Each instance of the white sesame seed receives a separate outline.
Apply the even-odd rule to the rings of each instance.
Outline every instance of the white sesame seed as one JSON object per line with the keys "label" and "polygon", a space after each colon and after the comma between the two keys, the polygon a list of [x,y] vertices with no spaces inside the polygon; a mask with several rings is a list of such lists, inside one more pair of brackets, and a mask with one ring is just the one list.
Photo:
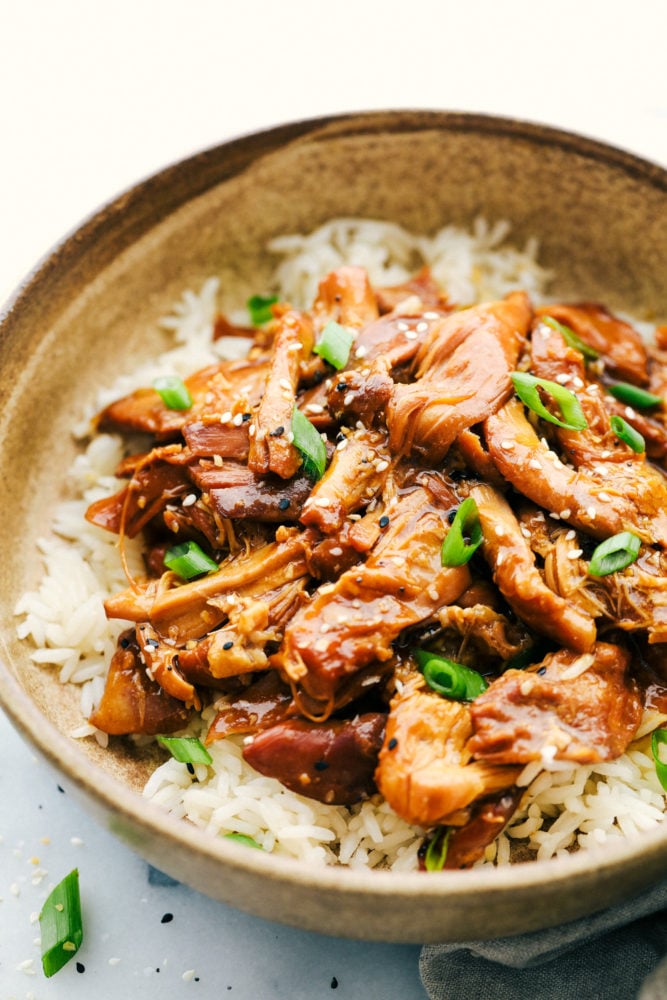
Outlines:
{"label": "white sesame seed", "polygon": [[348,442],[347,438],[343,438],[336,446],[336,450],[341,451],[348,446]]}
{"label": "white sesame seed", "polygon": [[325,432],[321,432],[320,435],[321,438],[324,442],[326,444],[328,440]]}
{"label": "white sesame seed", "polygon": [[416,326],[415,329],[417,333],[423,333],[427,332],[429,328],[429,324],[423,321],[419,321]]}
{"label": "white sesame seed", "polygon": [[362,518],[360,514],[349,514],[347,518],[351,521],[358,521]]}
{"label": "white sesame seed", "polygon": [[575,539],[576,535],[576,532],[572,529],[571,529],[566,533],[565,538],[567,541],[571,541]]}
{"label": "white sesame seed", "polygon": [[409,330],[405,332],[405,339],[409,341],[414,341],[418,339],[418,333],[414,330]]}
{"label": "white sesame seed", "polygon": [[386,460],[380,460],[375,464],[375,468],[376,472],[380,473],[384,471],[389,468],[390,463]]}
{"label": "white sesame seed", "polygon": [[[251,424],[248,431],[249,437],[251,438],[255,437],[256,432],[256,428],[254,424]],[[259,441],[259,437],[258,435],[258,439]]]}
{"label": "white sesame seed", "polygon": [[440,318],[440,314],[436,312],[432,311],[427,311],[423,313],[423,318],[427,320],[435,320]]}
{"label": "white sesame seed", "polygon": [[344,395],[343,401],[343,405],[347,407],[353,402],[354,398],[354,392],[349,392]]}
{"label": "white sesame seed", "polygon": [[504,450],[510,451],[514,449],[514,443],[511,439],[506,439],[501,441],[501,448]]}
{"label": "white sesame seed", "polygon": [[610,457],[612,453],[610,450],[605,450],[601,452],[601,459],[605,459]]}
{"label": "white sesame seed", "polygon": [[542,467],[540,462],[539,461],[535,459],[531,459],[528,464],[530,468],[536,469],[537,470],[541,470]]}
{"label": "white sesame seed", "polygon": [[[319,594],[326,596],[327,594],[332,593],[335,589],[335,585],[332,583],[328,583],[323,585],[319,589]],[[342,550],[339,551],[342,553]]]}
{"label": "white sesame seed", "polygon": [[599,391],[599,386],[595,383],[591,383],[587,388],[588,393],[594,395],[598,393]]}
{"label": "white sesame seed", "polygon": [[570,550],[567,554],[567,558],[574,561],[580,558],[583,553],[583,550],[579,548]]}
{"label": "white sesame seed", "polygon": [[502,566],[505,560],[505,552],[500,551],[502,552],[499,552],[496,560],[496,564],[498,567]]}
{"label": "white sesame seed", "polygon": [[324,497],[319,497],[315,499],[316,505],[323,508],[328,508],[331,504],[330,498]]}
{"label": "white sesame seed", "polygon": [[36,971],[33,967],[34,963],[34,959],[27,959],[23,961],[16,967],[17,971],[22,972],[27,975],[36,975]]}
{"label": "white sesame seed", "polygon": [[562,519],[566,519],[565,520],[571,516],[571,510],[570,508],[566,508],[561,511],[560,515]]}
{"label": "white sesame seed", "polygon": [[237,413],[233,418],[232,422],[234,426],[240,426],[243,422],[243,414],[241,413]]}
{"label": "white sesame seed", "polygon": [[115,966],[119,964],[120,962],[120,958],[116,957],[112,957],[108,959],[108,964],[111,966]]}
{"label": "white sesame seed", "polygon": [[366,356],[367,352],[367,347],[363,344],[356,348],[355,355],[357,359],[361,359]]}
{"label": "white sesame seed", "polygon": [[316,415],[324,413],[324,406],[320,404],[314,403],[310,403],[305,407],[305,411],[310,414]]}
{"label": "white sesame seed", "polygon": [[598,497],[601,501],[606,502],[610,502],[611,498],[609,494],[603,491],[598,492]]}
{"label": "white sesame seed", "polygon": [[576,376],[573,379],[573,384],[576,389],[581,389],[584,387],[584,383],[582,379],[580,377]]}
{"label": "white sesame seed", "polygon": [[524,538],[529,539],[531,538],[531,533],[529,529],[525,526],[523,524],[520,529],[522,534]]}
{"label": "white sesame seed", "polygon": [[631,407],[630,406],[626,406],[624,411],[627,417],[630,419],[636,418],[637,415],[635,410]]}
{"label": "white sesame seed", "polygon": [[281,378],[278,383],[281,388],[291,392],[292,386],[289,380],[285,378]]}
{"label": "white sesame seed", "polygon": [[555,520],[560,520],[560,514],[553,512],[549,512],[549,517]]}
{"label": "white sesame seed", "polygon": [[559,385],[564,385],[571,380],[571,375],[567,373],[562,373],[557,376],[555,380]]}
{"label": "white sesame seed", "polygon": [[217,467],[222,467],[223,463],[222,455],[218,454],[214,454],[213,457],[213,464]]}
{"label": "white sesame seed", "polygon": [[404,332],[410,329],[410,328],[409,324],[404,321],[399,321],[397,324],[397,328],[400,332]]}
{"label": "white sesame seed", "polygon": [[195,969],[191,969],[185,971],[182,975],[182,980],[186,982],[194,981],[195,975]]}
{"label": "white sesame seed", "polygon": [[291,430],[286,433],[285,437],[286,441],[290,444],[292,444],[294,440],[294,434]]}
{"label": "white sesame seed", "polygon": [[220,417],[220,423],[225,424],[230,422],[232,418],[232,414],[231,411],[225,411]]}
{"label": "white sesame seed", "polygon": [[434,601],[438,601],[440,596],[437,589],[433,584],[427,589],[427,593],[430,599]]}
{"label": "white sesame seed", "polygon": [[597,512],[596,508],[593,506],[589,506],[586,512],[589,518],[589,519],[593,520],[596,518]]}
{"label": "white sesame seed", "polygon": [[[330,554],[335,557],[342,556],[343,552],[342,548],[339,546],[335,546],[330,549]],[[333,590],[333,586],[332,584],[332,588]]]}
{"label": "white sesame seed", "polygon": [[187,507],[191,506],[196,503],[197,498],[196,495],[191,493],[186,496],[182,501],[182,507]]}

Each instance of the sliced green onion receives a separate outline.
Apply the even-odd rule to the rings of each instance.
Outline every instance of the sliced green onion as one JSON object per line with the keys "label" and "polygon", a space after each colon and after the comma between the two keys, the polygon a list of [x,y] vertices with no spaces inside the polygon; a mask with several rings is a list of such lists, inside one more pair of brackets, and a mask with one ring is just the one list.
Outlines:
{"label": "sliced green onion", "polygon": [[476,671],[464,665],[425,650],[416,649],[413,654],[428,685],[439,694],[450,699],[460,701],[472,701],[480,694],[487,689],[488,685],[484,678]]}
{"label": "sliced green onion", "polygon": [[354,336],[348,329],[334,321],[329,321],[324,327],[319,341],[312,350],[338,370],[344,368],[347,364],[351,346],[354,340]]}
{"label": "sliced green onion", "polygon": [[549,316],[543,316],[542,321],[553,329],[559,332],[567,344],[571,347],[577,350],[586,358],[591,360],[595,360],[599,358],[599,353],[594,349],[582,341],[572,329]]}
{"label": "sliced green onion", "polygon": [[[585,429],[588,425],[579,401],[574,393],[557,383],[536,377],[528,373],[515,371],[510,374],[517,396],[534,412],[544,419],[565,429],[578,431]],[[559,419],[549,412],[543,404],[538,391],[540,388],[547,392],[557,404],[564,419]]]}
{"label": "sliced green onion", "polygon": [[78,869],[74,869],[54,888],[45,901],[39,916],[43,970],[46,977],[51,977],[63,967],[79,949],[83,940],[83,929],[80,898]]}
{"label": "sliced green onion", "polygon": [[446,860],[448,850],[449,840],[452,832],[452,828],[439,828],[432,837],[429,842],[424,855],[424,866],[427,872],[443,870]]}
{"label": "sliced green onion", "polygon": [[190,409],[193,404],[193,399],[187,387],[179,377],[175,376],[163,376],[156,378],[153,382],[153,386],[160,396],[166,407],[173,410],[182,411]]}
{"label": "sliced green onion", "polygon": [[188,541],[172,547],[164,554],[164,564],[183,579],[189,580],[206,573],[216,572],[219,568],[217,563],[206,554],[195,541]]}
{"label": "sliced green onion", "polygon": [[597,577],[605,576],[625,568],[636,560],[640,550],[641,542],[640,538],[628,531],[624,531],[613,536],[598,545],[594,551],[588,567],[589,574]]}
{"label": "sliced green onion", "polygon": [[469,497],[460,504],[453,522],[441,546],[441,563],[443,567],[450,567],[462,565],[468,562],[483,540],[483,534],[479,519],[477,506],[474,499]]}
{"label": "sliced green onion", "polygon": [[167,749],[175,760],[181,763],[190,764],[204,764],[208,765],[212,764],[212,759],[209,753],[199,739],[192,737],[169,737],[168,736],[157,736],[157,742]]}
{"label": "sliced green onion", "polygon": [[315,480],[320,479],[325,471],[327,454],[325,444],[319,433],[310,421],[295,406],[293,409],[291,429],[293,434],[293,443],[302,455],[303,463],[303,469],[306,475]]}
{"label": "sliced green onion", "polygon": [[234,841],[249,847],[261,850],[265,849],[255,840],[251,837],[247,835],[239,833],[229,833],[224,835],[224,839]]}
{"label": "sliced green onion", "polygon": [[613,415],[610,420],[612,430],[617,437],[631,448],[635,453],[643,453],[645,450],[645,441],[643,436],[620,416]]}
{"label": "sliced green onion", "polygon": [[278,295],[268,296],[254,295],[247,300],[246,304],[253,326],[260,326],[270,321],[273,317],[271,306],[278,302]]}
{"label": "sliced green onion", "polygon": [[621,382],[617,382],[607,387],[607,391],[618,400],[638,409],[649,409],[661,405],[663,401],[661,397],[629,383]]}
{"label": "sliced green onion", "polygon": [[663,788],[667,791],[667,764],[661,758],[659,751],[660,744],[667,744],[667,729],[658,729],[653,732],[651,744],[653,757],[655,764],[656,774]]}

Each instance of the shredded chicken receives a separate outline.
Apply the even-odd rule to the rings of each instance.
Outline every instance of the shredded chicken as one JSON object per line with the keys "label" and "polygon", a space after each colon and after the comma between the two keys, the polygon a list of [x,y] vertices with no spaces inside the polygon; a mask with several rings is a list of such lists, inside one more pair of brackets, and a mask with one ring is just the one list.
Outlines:
{"label": "shredded chicken", "polygon": [[[132,623],[119,640],[101,701],[90,721],[111,735],[170,732],[183,728],[191,714],[218,697],[207,743],[246,733],[245,757],[255,768],[307,796],[345,806],[380,792],[399,816],[449,843],[448,868],[473,865],[511,817],[521,798],[516,779],[526,762],[607,762],[625,751],[637,731],[643,706],[667,705],[667,479],[667,331],[660,329],[655,347],[647,347],[632,326],[595,303],[533,306],[524,292],[465,309],[454,309],[427,269],[400,285],[374,289],[362,267],[343,267],[324,277],[310,311],[274,304],[272,321],[256,331],[247,360],[212,365],[185,380],[193,401],[187,411],[171,410],[154,389],[141,390],[108,406],[97,418],[100,429],[147,435],[145,450],[123,460],[117,474],[127,481],[116,494],[91,504],[87,519],[121,538],[144,537],[146,571],[105,602],[107,616]],[[521,370],[575,395],[586,427],[562,427],[553,393],[539,388],[540,409],[522,403],[511,378]],[[645,410],[620,403],[607,389],[618,378],[649,389],[665,402]],[[620,533],[630,533],[630,555],[598,574],[596,547]],[[350,349],[337,371],[316,348],[332,331],[345,329]],[[196,546],[205,562],[198,570],[169,569],[177,545]],[[476,693],[449,690],[442,679],[451,664],[471,670]],[[292,430],[295,406],[311,423],[313,436],[307,446]],[[619,415],[644,437],[644,447],[630,444],[616,433]],[[254,336],[218,317],[216,335]],[[462,521],[464,500],[472,521]]]}

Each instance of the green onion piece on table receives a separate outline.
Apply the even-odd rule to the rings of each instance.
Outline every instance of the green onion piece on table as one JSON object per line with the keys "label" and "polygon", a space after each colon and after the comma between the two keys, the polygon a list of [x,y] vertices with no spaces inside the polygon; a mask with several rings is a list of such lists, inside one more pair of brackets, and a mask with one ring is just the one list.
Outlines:
{"label": "green onion piece on table", "polygon": [[255,840],[251,837],[247,835],[239,833],[229,833],[224,835],[224,839],[234,841],[249,847],[261,850],[265,849]]}
{"label": "green onion piece on table", "polygon": [[430,872],[443,870],[446,862],[449,840],[452,832],[451,828],[439,828],[432,837],[429,842],[424,855],[424,866],[426,870]]}
{"label": "green onion piece on table", "polygon": [[351,346],[354,340],[354,336],[348,329],[334,321],[329,321],[322,330],[321,336],[313,351],[338,370],[344,368],[348,362]]}
{"label": "green onion piece on table", "polygon": [[167,550],[164,556],[164,564],[183,579],[189,580],[201,575],[218,571],[218,564],[205,553],[195,541],[188,541],[177,545]]}
{"label": "green onion piece on table", "polygon": [[464,665],[425,650],[417,649],[412,652],[427,683],[437,693],[452,700],[463,701],[472,701],[480,694],[487,689],[488,685],[484,678],[476,671]]}
{"label": "green onion piece on table", "polygon": [[617,437],[631,448],[635,453],[643,453],[645,450],[645,442],[644,437],[621,417],[617,415],[613,415],[610,420],[612,430]]}
{"label": "green onion piece on table", "polygon": [[153,386],[160,396],[163,402],[168,409],[179,411],[184,411],[190,409],[193,404],[193,399],[187,387],[179,377],[175,376],[164,376],[156,378],[153,382]]}
{"label": "green onion piece on table", "polygon": [[597,577],[605,576],[625,568],[636,560],[640,550],[641,542],[640,538],[628,531],[624,531],[613,536],[598,545],[594,551],[588,567],[589,574]]}
{"label": "green onion piece on table", "polygon": [[441,566],[450,567],[462,565],[468,562],[483,540],[483,534],[479,519],[477,506],[473,498],[469,497],[460,504],[453,521],[441,547]]}
{"label": "green onion piece on table", "polygon": [[650,409],[661,405],[663,401],[661,397],[638,387],[632,384],[623,382],[618,382],[606,387],[607,391],[618,400],[638,409]]}
{"label": "green onion piece on table", "polygon": [[[577,431],[585,429],[588,425],[579,401],[574,393],[555,382],[549,380],[538,378],[526,372],[515,371],[510,374],[517,395],[526,406],[545,420],[565,429]],[[545,407],[539,394],[540,388],[551,396],[557,404],[561,412],[562,420],[555,416]]]}
{"label": "green onion piece on table", "polygon": [[599,358],[599,354],[596,350],[584,343],[572,329],[549,316],[543,316],[542,321],[551,328],[559,332],[567,344],[571,347],[577,350],[586,358],[591,360],[595,360]]}
{"label": "green onion piece on table", "polygon": [[51,977],[63,967],[79,949],[83,940],[83,929],[80,898],[78,869],[74,869],[55,887],[45,901],[39,916],[43,970],[46,977]]}
{"label": "green onion piece on table", "polygon": [[312,479],[317,480],[321,478],[326,468],[326,446],[319,433],[310,421],[295,406],[293,410],[291,427],[294,445],[302,455],[304,473]]}
{"label": "green onion piece on table", "polygon": [[270,321],[273,317],[271,306],[278,302],[278,295],[268,296],[254,295],[247,300],[246,304],[253,326],[261,326]]}
{"label": "green onion piece on table", "polygon": [[656,774],[663,788],[667,791],[667,764],[662,760],[659,750],[660,745],[667,744],[667,729],[658,729],[653,732],[651,744],[653,757],[655,764]]}
{"label": "green onion piece on table", "polygon": [[157,742],[170,752],[173,758],[180,763],[191,764],[203,764],[210,765],[213,759],[199,739],[192,737],[179,737],[157,736]]}

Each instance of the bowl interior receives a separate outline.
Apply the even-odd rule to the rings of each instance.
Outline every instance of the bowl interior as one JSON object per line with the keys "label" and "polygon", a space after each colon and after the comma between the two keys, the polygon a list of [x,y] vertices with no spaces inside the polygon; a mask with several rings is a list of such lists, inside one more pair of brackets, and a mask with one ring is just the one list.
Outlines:
{"label": "bowl interior", "polygon": [[92,741],[72,742],[67,735],[80,721],[76,693],[57,682],[54,671],[34,665],[14,634],[13,610],[20,593],[35,586],[41,572],[34,545],[45,532],[75,450],[70,428],[95,401],[97,390],[165,346],[156,324],[186,288],[198,289],[211,274],[221,277],[221,305],[235,305],[264,286],[273,264],[265,244],[275,235],[309,230],[334,216],[360,216],[390,220],[427,234],[450,222],[467,225],[476,217],[510,220],[515,244],[537,236],[541,261],[554,271],[553,294],[603,302],[647,319],[667,319],[667,288],[661,263],[667,258],[667,178],[661,169],[586,139],[527,124],[475,116],[426,112],[387,112],[297,123],[231,142],[161,172],[98,212],[46,259],[10,305],[1,324],[0,361],[4,401],[0,424],[1,541],[4,557],[0,567],[3,663],[0,669],[0,696],[12,717],[101,817],[159,866],[203,891],[261,914],[330,933],[408,941],[488,936],[540,927],[596,909],[647,884],[665,862],[667,835],[652,835],[640,846],[607,851],[596,863],[579,857],[500,872],[449,873],[435,882],[420,877],[334,871],[312,873],[279,859],[246,857],[241,848],[216,843],[171,821],[143,803],[136,794],[151,764],[151,755],[132,752],[121,740],[104,752]]}

